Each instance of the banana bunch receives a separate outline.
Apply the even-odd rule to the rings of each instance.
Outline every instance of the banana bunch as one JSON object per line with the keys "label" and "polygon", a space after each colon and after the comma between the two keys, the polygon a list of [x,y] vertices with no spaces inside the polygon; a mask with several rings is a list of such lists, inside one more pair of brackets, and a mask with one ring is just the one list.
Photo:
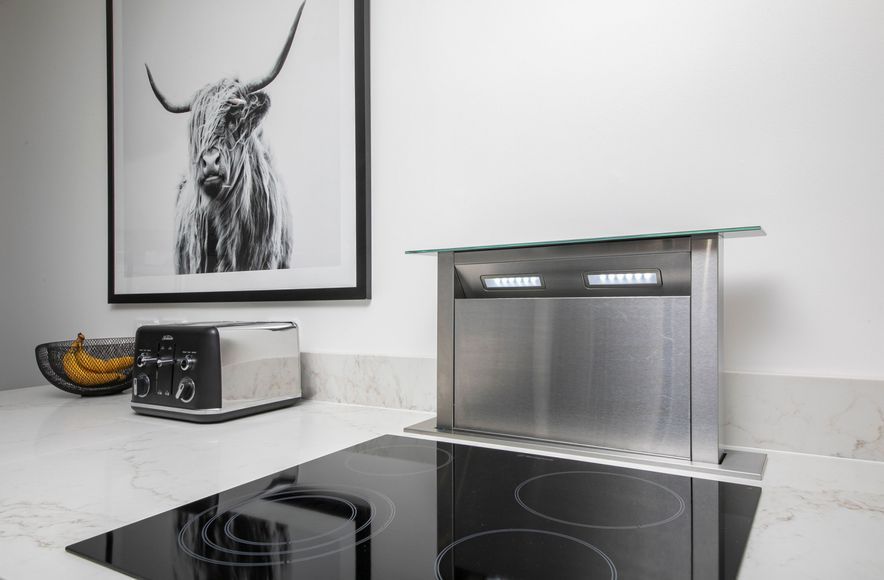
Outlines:
{"label": "banana bunch", "polygon": [[134,357],[128,356],[105,359],[93,356],[87,352],[84,346],[85,336],[79,332],[77,339],[73,341],[63,357],[62,362],[64,370],[71,381],[81,386],[97,386],[121,382],[127,378],[123,371],[134,365]]}

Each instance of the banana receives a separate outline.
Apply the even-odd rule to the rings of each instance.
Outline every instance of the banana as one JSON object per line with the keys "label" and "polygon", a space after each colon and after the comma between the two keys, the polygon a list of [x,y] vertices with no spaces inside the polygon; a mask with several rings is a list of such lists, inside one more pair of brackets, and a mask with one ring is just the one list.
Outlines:
{"label": "banana", "polygon": [[76,353],[82,349],[82,345],[85,338],[80,334],[77,339],[71,343],[71,345],[63,357],[62,364],[65,372],[71,381],[81,386],[97,386],[125,380],[126,376],[124,374],[116,372],[95,372],[85,369],[78,363]]}
{"label": "banana", "polygon": [[83,345],[86,338],[81,332],[75,341],[79,346],[75,350],[74,355],[79,366],[85,370],[97,373],[112,373],[122,371],[134,365],[134,357],[126,356],[107,359],[96,357],[88,353]]}

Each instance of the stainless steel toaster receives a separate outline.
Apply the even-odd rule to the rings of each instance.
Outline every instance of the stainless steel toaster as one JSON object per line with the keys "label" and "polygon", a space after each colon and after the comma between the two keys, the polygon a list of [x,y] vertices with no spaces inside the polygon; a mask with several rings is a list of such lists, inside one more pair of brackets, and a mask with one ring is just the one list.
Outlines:
{"label": "stainless steel toaster", "polygon": [[141,326],[135,334],[135,368],[132,381],[132,408],[136,413],[200,422],[216,422],[292,405],[301,397],[300,361],[298,327],[293,322],[205,322],[186,324]]}

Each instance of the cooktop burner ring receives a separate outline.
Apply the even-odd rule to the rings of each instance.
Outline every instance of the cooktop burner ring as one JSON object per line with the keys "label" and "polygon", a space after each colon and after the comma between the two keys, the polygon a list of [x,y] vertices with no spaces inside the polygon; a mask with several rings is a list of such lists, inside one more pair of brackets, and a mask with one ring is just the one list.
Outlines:
{"label": "cooktop burner ring", "polygon": [[[188,556],[207,563],[231,567],[261,567],[300,562],[323,557],[346,550],[367,542],[381,533],[392,523],[396,513],[395,503],[387,495],[372,489],[338,485],[293,484],[284,489],[276,489],[241,497],[228,504],[225,510],[210,517],[199,530],[199,537],[202,541],[202,545],[190,546],[186,538],[189,529],[202,518],[218,507],[213,506],[195,515],[180,528],[178,535],[178,545]],[[359,513],[355,503],[345,499],[328,495],[335,492],[351,495],[363,501],[369,509],[369,515],[363,523],[344,537],[333,537],[330,541],[286,550],[238,550],[219,545],[209,537],[209,533],[216,521],[252,502],[259,500],[268,500],[272,501],[302,497],[326,498],[352,505],[353,511]],[[226,532],[230,529],[225,522],[223,530],[225,536],[237,543],[271,548],[320,539],[330,535],[336,530],[293,542],[269,543],[244,542],[240,539],[228,536]],[[232,556],[233,560],[224,560],[202,554],[197,550],[208,548],[221,554]],[[372,526],[379,512],[377,502],[385,509],[385,517],[376,528]],[[265,558],[267,561],[235,561],[240,556],[252,558]],[[336,544],[340,544],[331,549],[311,554],[302,554]],[[367,536],[356,538],[367,529]],[[346,520],[355,523],[355,516]]]}
{"label": "cooktop burner ring", "polygon": [[[400,444],[396,445],[388,445],[375,447],[365,452],[351,455],[345,462],[345,466],[352,471],[365,475],[381,477],[391,477],[408,476],[437,471],[449,465],[453,460],[452,454],[448,451],[440,447],[436,446],[412,444]],[[389,449],[416,449],[432,451],[436,454],[436,463],[424,469],[408,471],[386,472],[367,471],[353,466],[354,462],[359,460],[361,455],[369,455],[374,451],[386,450]],[[445,458],[441,464],[438,463],[438,455],[441,453]]]}
{"label": "cooktop burner ring", "polygon": [[[324,499],[339,502],[350,508],[351,512],[348,518],[338,527],[314,536],[297,540],[292,540],[285,542],[257,542],[237,537],[233,531],[233,527],[236,520],[241,514],[236,514],[229,518],[224,526],[225,535],[229,538],[243,544],[258,546],[271,546],[288,545],[306,542],[337,533],[348,526],[351,522],[355,521],[358,511],[356,505],[352,502],[343,498],[326,495],[315,494],[313,495],[284,495],[272,498],[277,500],[298,499]],[[375,514],[373,512],[369,518],[369,523]],[[266,496],[261,499],[267,499]],[[373,510],[375,506],[371,506]]]}
{"label": "cooktop burner ring", "polygon": [[[543,474],[525,480],[516,487],[514,494],[516,502],[523,508],[533,514],[548,520],[563,524],[595,529],[620,530],[631,530],[659,526],[672,522],[681,516],[686,511],[686,504],[683,498],[676,492],[662,484],[646,479],[630,475],[600,471],[563,471]],[[523,495],[525,487],[534,482],[544,479],[565,475],[583,475],[617,477],[636,481],[653,486],[675,499],[678,505],[677,509],[664,518],[646,523],[627,525],[611,525],[587,523],[560,518],[550,515],[528,505]]]}
{"label": "cooktop burner ring", "polygon": [[[282,556],[302,552],[336,543],[336,539],[313,545],[285,550],[267,551],[235,550],[219,545],[210,539],[208,533],[213,523],[228,514],[230,510],[215,515],[206,522],[201,530],[201,537],[206,545],[221,552],[235,555],[250,556]],[[368,502],[370,513],[365,522],[354,530],[353,535],[356,535],[366,528],[370,526],[376,514],[376,507],[372,502]],[[296,494],[284,496],[272,494],[268,496],[263,496],[254,499],[266,499],[271,498],[275,500],[284,499],[294,499],[300,497]],[[329,535],[325,533],[306,538],[302,541],[309,541]],[[268,543],[263,545],[272,546],[284,545],[288,543]],[[229,537],[235,541],[239,541],[237,538]],[[225,533],[228,526],[225,525]]]}
{"label": "cooktop burner ring", "polygon": [[590,549],[604,561],[610,571],[610,580],[618,580],[618,571],[612,559],[604,552],[596,546],[578,538],[557,532],[546,530],[526,528],[504,528],[500,529],[488,530],[471,534],[458,539],[446,546],[437,556],[434,563],[434,571],[437,580],[446,580],[441,572],[441,563],[445,556],[459,545],[476,538],[497,534],[514,533],[526,533],[541,534],[570,541]]}

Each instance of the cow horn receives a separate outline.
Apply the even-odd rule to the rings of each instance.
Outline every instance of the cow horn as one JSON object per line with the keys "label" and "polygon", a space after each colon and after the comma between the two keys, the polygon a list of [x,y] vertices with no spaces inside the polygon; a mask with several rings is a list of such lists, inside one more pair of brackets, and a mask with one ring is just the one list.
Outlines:
{"label": "cow horn", "polygon": [[156,85],[148,65],[145,62],[145,66],[150,85],[156,97],[162,106],[168,111],[172,113],[185,113],[191,111],[191,105],[188,103],[181,105],[177,105],[170,103],[160,91]]}
{"label": "cow horn", "polygon": [[285,44],[271,72],[264,78],[246,85],[246,93],[252,93],[258,91],[266,87],[274,80],[281,70],[290,50],[306,0],[304,0],[299,8]]}

